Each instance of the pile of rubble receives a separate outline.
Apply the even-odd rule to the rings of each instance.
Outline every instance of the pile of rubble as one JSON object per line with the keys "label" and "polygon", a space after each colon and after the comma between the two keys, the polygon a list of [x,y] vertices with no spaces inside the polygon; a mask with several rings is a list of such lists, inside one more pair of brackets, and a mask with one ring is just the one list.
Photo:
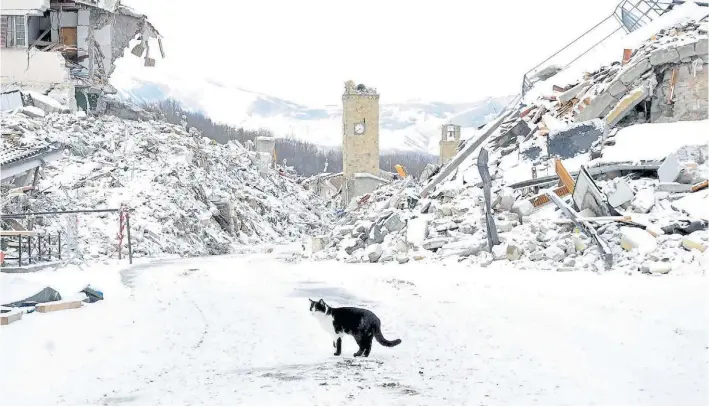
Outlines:
{"label": "pile of rubble", "polygon": [[[312,256],[317,259],[334,259],[350,262],[462,261],[484,266],[502,260],[514,267],[557,270],[593,269],[668,273],[701,272],[709,263],[709,190],[706,183],[709,178],[709,122],[707,118],[707,23],[692,21],[661,30],[633,51],[625,53],[623,60],[584,75],[582,80],[553,87],[551,95],[539,90],[555,79],[553,71],[525,97],[462,144],[456,157],[442,167],[428,168],[420,179],[388,183],[374,192],[355,199],[331,234],[313,237]],[[492,181],[484,183],[477,152],[483,147],[489,152],[489,161],[484,165]],[[489,221],[487,217],[485,185],[491,189]]]}
{"label": "pile of rubble", "polygon": [[[84,114],[48,114],[38,111],[28,114],[20,112],[2,115],[3,149],[18,144],[50,143],[65,150],[63,158],[44,168],[35,192],[4,203],[3,213],[127,207],[133,210],[130,218],[133,255],[138,257],[171,254],[186,256],[229,253],[235,245],[251,245],[269,242],[289,242],[327,229],[332,216],[320,200],[303,189],[286,172],[262,166],[256,153],[234,141],[222,146],[203,136],[194,129],[158,121],[130,121],[110,116],[88,117]],[[32,219],[34,230],[64,234],[66,248],[91,257],[116,256],[119,219],[116,213],[49,216]]]}

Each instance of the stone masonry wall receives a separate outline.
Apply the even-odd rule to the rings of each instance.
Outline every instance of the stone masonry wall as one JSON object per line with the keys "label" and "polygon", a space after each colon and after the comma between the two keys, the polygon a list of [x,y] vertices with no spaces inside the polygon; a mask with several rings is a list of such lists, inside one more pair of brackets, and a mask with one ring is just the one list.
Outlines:
{"label": "stone masonry wall", "polygon": [[[347,179],[357,173],[379,174],[379,94],[354,94],[346,92],[343,96],[343,174]],[[354,132],[355,123],[365,123],[365,130],[363,134],[359,135]]]}
{"label": "stone masonry wall", "polygon": [[[669,122],[703,120],[709,118],[709,89],[708,85],[709,71],[709,65],[700,60],[695,63],[686,63],[670,67],[662,72],[652,103],[650,115],[651,122]],[[672,96],[672,104],[667,103],[671,88],[670,84],[673,68],[677,68],[676,82]]]}

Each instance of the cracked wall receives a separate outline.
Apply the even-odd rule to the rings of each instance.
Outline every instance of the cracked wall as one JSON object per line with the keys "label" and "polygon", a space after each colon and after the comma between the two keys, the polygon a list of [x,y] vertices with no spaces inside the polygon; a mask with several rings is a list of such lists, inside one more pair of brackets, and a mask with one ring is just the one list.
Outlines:
{"label": "cracked wall", "polygon": [[[697,57],[694,62],[675,65],[663,70],[658,79],[659,85],[656,87],[651,107],[650,116],[650,122],[667,122],[703,120],[709,118],[709,88],[708,84],[709,74],[709,66]],[[672,73],[677,68],[674,89],[672,93],[672,102],[668,103],[670,97]]]}

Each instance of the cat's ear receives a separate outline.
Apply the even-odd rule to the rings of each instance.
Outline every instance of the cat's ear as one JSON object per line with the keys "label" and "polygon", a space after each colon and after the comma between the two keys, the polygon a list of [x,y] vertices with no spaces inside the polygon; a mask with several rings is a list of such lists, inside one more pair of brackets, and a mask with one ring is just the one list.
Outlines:
{"label": "cat's ear", "polygon": [[311,302],[309,303],[314,303],[316,302],[309,298],[307,299]]}
{"label": "cat's ear", "polygon": [[323,305],[325,305],[325,303],[323,299],[320,299],[319,303]]}

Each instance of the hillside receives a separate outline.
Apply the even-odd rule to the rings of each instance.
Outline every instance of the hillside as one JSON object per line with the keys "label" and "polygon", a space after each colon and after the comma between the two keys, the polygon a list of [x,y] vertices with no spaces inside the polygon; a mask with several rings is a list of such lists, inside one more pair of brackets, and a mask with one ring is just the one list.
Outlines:
{"label": "hillside", "polygon": [[[148,103],[171,98],[177,100],[186,108],[201,112],[216,121],[247,129],[269,129],[278,137],[292,137],[326,147],[340,146],[341,140],[341,105],[337,104],[322,106],[308,106],[276,97],[208,80],[198,79],[185,81],[170,77],[147,80],[119,73],[111,80],[121,98],[140,103]],[[501,110],[510,101],[512,97],[497,97],[469,103],[450,104],[439,102],[414,101],[392,104],[382,104],[380,112],[381,133],[380,146],[382,150],[416,151],[437,154],[440,126],[448,121],[470,128],[479,127]],[[339,101],[339,95],[333,95],[333,100]]]}

